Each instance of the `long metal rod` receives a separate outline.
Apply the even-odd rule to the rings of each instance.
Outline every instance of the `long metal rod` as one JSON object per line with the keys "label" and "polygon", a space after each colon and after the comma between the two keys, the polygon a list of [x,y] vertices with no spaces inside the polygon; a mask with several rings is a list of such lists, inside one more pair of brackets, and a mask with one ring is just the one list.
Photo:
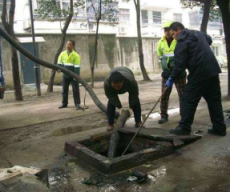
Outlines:
{"label": "long metal rod", "polygon": [[130,146],[137,135],[140,131],[143,126],[150,115],[155,108],[158,103],[164,95],[167,89],[167,86],[164,91],[157,101],[153,107],[150,111],[145,119],[142,124],[137,131],[131,140],[130,143],[129,143],[124,151],[121,156],[123,156],[126,152]]}
{"label": "long metal rod", "polygon": [[[30,8],[31,24],[32,37],[33,41],[33,47],[34,55],[37,57],[36,47],[35,40],[34,26],[33,11],[32,4],[32,0],[28,0],[30,1]],[[40,69],[38,64],[36,63],[34,63],[34,68],[35,80],[37,92],[37,96],[41,96],[40,82],[39,73],[39,69]]]}

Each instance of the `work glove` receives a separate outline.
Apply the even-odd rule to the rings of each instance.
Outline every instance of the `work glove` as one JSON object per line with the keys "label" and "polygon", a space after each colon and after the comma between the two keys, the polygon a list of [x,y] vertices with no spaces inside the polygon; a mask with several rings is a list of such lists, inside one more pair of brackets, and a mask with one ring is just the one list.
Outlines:
{"label": "work glove", "polygon": [[167,87],[171,88],[173,84],[173,79],[170,77],[169,77],[165,85]]}

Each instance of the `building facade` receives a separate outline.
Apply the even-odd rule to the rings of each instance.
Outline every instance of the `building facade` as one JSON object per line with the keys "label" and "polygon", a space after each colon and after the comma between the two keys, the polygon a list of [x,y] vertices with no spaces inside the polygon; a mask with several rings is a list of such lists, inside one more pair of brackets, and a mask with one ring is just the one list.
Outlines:
{"label": "building facade", "polygon": [[[111,6],[113,11],[108,14],[114,19],[112,23],[107,17],[100,21],[99,31],[100,37],[99,36],[98,62],[95,70],[103,77],[113,66],[129,66],[136,74],[140,72],[138,57],[136,38],[137,38],[136,11],[133,0],[120,0],[110,5],[103,5],[102,13],[106,12],[105,6]],[[202,18],[202,13],[199,7],[191,9],[185,8],[180,4],[180,0],[150,0],[141,0],[141,30],[144,46],[145,64],[149,73],[160,71],[160,66],[157,61],[156,50],[157,42],[163,34],[162,26],[164,22],[171,21],[178,21],[184,24],[186,28],[199,30]],[[90,64],[92,60],[92,51],[94,42],[94,38],[96,30],[96,15],[98,4],[98,0],[86,0],[84,8],[80,9],[73,8],[79,14],[74,16],[72,21],[69,26],[67,33],[67,39],[72,38],[79,42],[81,46],[75,49],[82,54],[82,58],[84,65],[84,74],[88,74],[85,78],[90,77]],[[35,23],[34,23],[36,36],[44,41],[37,41],[37,45],[39,52],[39,57],[53,63],[54,55],[61,37],[61,29],[64,25],[64,21],[52,21],[52,14],[49,19],[42,19],[34,12]],[[31,37],[31,27],[29,5],[29,0],[16,1],[15,18],[14,27],[16,36],[20,37],[20,42],[23,47],[29,50],[32,43],[27,37]],[[213,43],[212,47],[214,54],[218,57],[224,57],[226,56],[222,21],[219,20],[209,22],[207,33],[213,38]],[[11,77],[11,68],[10,49],[2,51],[8,54],[3,54],[4,67],[7,75],[9,74],[6,80]],[[19,57],[22,80],[22,83],[27,83],[25,66],[31,66],[26,59],[19,53]],[[67,10],[69,6],[69,0],[57,0],[56,2],[59,8]],[[45,82],[51,70],[41,68],[41,73],[42,81]],[[41,5],[40,0],[33,0],[33,10],[38,9]],[[3,0],[0,0],[0,12],[2,9]],[[49,57],[47,52],[53,52]],[[80,51],[83,46],[85,51]]]}

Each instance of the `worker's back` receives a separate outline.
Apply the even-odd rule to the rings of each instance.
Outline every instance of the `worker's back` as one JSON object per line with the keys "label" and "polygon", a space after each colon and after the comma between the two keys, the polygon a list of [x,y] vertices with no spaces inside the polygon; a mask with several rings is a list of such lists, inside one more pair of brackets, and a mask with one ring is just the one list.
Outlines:
{"label": "worker's back", "polygon": [[[175,62],[178,63],[182,62],[182,60],[188,60],[187,67],[185,67],[189,70],[189,74],[188,79],[190,79],[197,82],[215,76],[221,72],[219,65],[210,47],[212,43],[211,37],[208,35],[202,32],[193,30],[184,29],[178,37],[177,42],[177,46],[175,50]],[[188,58],[182,58],[186,56],[186,55],[180,53],[182,49],[187,49],[188,55],[187,53]]]}

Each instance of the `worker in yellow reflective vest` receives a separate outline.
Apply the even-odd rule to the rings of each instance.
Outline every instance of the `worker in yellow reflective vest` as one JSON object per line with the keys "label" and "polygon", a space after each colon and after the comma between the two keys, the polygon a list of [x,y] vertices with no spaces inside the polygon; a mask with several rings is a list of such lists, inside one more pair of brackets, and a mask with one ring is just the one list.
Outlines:
{"label": "worker in yellow reflective vest", "polygon": [[[63,51],[59,56],[58,61],[58,65],[67,69],[77,74],[78,75],[80,75],[80,58],[79,54],[74,51],[75,42],[71,40],[68,40],[66,46],[66,51]],[[58,109],[67,108],[68,104],[68,96],[70,82],[72,85],[73,93],[74,103],[77,109],[81,109],[80,101],[80,97],[79,84],[76,80],[64,73],[63,74],[63,79],[62,86],[63,90],[62,95],[62,105]]]}
{"label": "worker in yellow reflective vest", "polygon": [[[170,21],[163,24],[164,34],[164,35],[160,40],[158,43],[157,52],[158,56],[160,57],[162,69],[162,94],[166,87],[167,86],[165,86],[168,79],[169,78],[172,71],[175,63],[174,58],[174,51],[177,44],[177,42],[172,36],[170,33],[169,28],[172,23]],[[168,121],[168,112],[167,114],[168,109],[169,99],[172,89],[172,87],[168,87],[164,95],[161,100],[160,106],[161,114],[161,119],[157,123],[162,124]],[[186,82],[186,73],[185,71],[174,81],[179,96],[180,106],[181,104],[181,98]]]}

